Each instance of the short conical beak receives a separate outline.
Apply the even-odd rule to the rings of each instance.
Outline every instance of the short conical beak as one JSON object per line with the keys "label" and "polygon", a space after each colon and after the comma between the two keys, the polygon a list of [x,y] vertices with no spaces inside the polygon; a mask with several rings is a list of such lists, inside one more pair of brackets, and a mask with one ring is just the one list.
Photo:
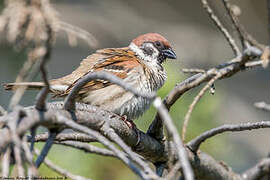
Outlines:
{"label": "short conical beak", "polygon": [[168,49],[162,50],[162,54],[166,57],[170,59],[176,59],[177,57],[175,52],[170,48]]}

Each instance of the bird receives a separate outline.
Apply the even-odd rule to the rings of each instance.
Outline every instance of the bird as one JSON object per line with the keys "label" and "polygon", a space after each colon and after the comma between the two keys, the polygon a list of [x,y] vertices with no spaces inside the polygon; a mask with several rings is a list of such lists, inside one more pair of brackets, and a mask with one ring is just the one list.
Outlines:
{"label": "bird", "polygon": [[[129,46],[120,48],[107,48],[98,50],[81,61],[79,67],[70,74],[60,78],[50,80],[50,93],[52,93],[54,97],[63,97],[67,96],[78,80],[79,80],[89,73],[103,71],[113,74],[122,79],[123,81],[139,91],[147,93],[156,92],[163,86],[167,78],[167,76],[162,64],[168,59],[176,59],[177,57],[168,40],[158,33],[146,33],[139,36],[132,40]],[[127,91],[115,84],[102,80],[97,79],[89,82],[81,88],[77,95],[76,101],[97,106],[101,108],[115,113],[132,121],[142,115],[150,106],[153,100],[137,96]],[[21,86],[27,86],[28,89],[41,89],[46,85],[42,82],[16,82],[14,83],[8,83],[3,86],[7,90],[13,90]]]}

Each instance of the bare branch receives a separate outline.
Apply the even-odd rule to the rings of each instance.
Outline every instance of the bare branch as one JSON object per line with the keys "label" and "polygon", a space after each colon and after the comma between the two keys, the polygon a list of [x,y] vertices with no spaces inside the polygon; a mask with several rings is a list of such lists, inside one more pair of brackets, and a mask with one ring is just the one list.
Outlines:
{"label": "bare branch", "polygon": [[141,166],[146,173],[147,175],[148,173],[151,178],[156,179],[157,177],[155,173],[154,173],[147,163],[142,160],[138,155],[131,150],[129,146],[127,146],[125,142],[117,135],[113,129],[108,127],[104,126],[104,130],[103,130],[105,134],[107,134],[108,137],[117,144],[129,155],[130,159],[137,163],[140,167]]}
{"label": "bare branch", "polygon": [[228,31],[220,21],[219,19],[214,13],[207,0],[201,0],[202,3],[204,8],[207,12],[209,16],[213,21],[214,23],[223,34],[226,39],[231,47],[235,55],[236,56],[240,56],[241,54],[241,53],[235,41]]}
{"label": "bare branch", "polygon": [[6,115],[7,113],[4,108],[0,105],[0,116]]}
{"label": "bare branch", "polygon": [[242,178],[245,180],[261,180],[265,175],[270,174],[270,158],[268,157],[263,159],[259,162],[253,167],[248,170],[242,174]]}
{"label": "bare branch", "polygon": [[244,123],[235,125],[231,124],[227,125],[223,125],[219,127],[215,128],[212,129],[203,133],[192,140],[187,144],[190,149],[194,152],[196,152],[201,144],[202,143],[206,140],[216,135],[226,132],[230,131],[232,132],[239,131],[243,131],[257,129],[266,128],[270,128],[270,121],[260,121],[262,122],[250,123]]}
{"label": "bare branch", "polygon": [[[86,142],[96,142],[96,139],[88,135],[81,133],[60,133],[56,136],[55,141],[60,142],[65,141],[69,141]],[[47,140],[48,138],[48,133],[43,133],[45,134],[39,134],[34,137],[35,142],[43,142]],[[30,142],[31,137],[28,137],[28,141]]]}
{"label": "bare branch", "polygon": [[1,165],[2,169],[2,173],[1,176],[5,178],[5,177],[9,177],[10,161],[11,149],[9,148],[7,148],[6,153],[5,151],[3,156],[2,163],[2,167]]}
{"label": "bare branch", "polygon": [[29,148],[28,144],[27,143],[27,137],[25,136],[23,137],[22,148],[25,155],[26,160],[30,167],[27,168],[27,176],[30,177],[34,177],[38,175],[38,172],[33,161],[33,156],[32,152]]}
{"label": "bare branch", "polygon": [[267,68],[269,64],[270,50],[269,46],[268,46],[264,48],[263,51],[261,58],[262,60],[262,66],[265,68]]}
{"label": "bare branch", "polygon": [[[50,85],[49,81],[47,77],[47,73],[45,67],[45,65],[49,59],[51,54],[52,47],[52,41],[54,36],[52,28],[48,23],[46,26],[47,33],[47,37],[46,41],[41,45],[43,46],[45,50],[45,54],[44,55],[41,59],[40,69],[45,86],[40,92],[37,97],[36,108],[40,110],[45,110],[46,108],[46,98],[50,90]],[[47,22],[46,20],[45,22]]]}
{"label": "bare branch", "polygon": [[169,172],[165,178],[166,179],[170,180],[174,178],[176,173],[178,172],[181,167],[181,163],[180,162],[176,162],[176,163],[172,168],[170,172],[169,170]]}
{"label": "bare branch", "polygon": [[185,73],[205,73],[205,70],[203,69],[191,68],[193,69],[183,69],[181,70]]}
{"label": "bare branch", "polygon": [[73,44],[71,40],[71,34],[72,36],[73,37],[77,37],[85,41],[90,47],[95,48],[98,46],[98,42],[96,38],[90,33],[78,27],[68,23],[61,21],[59,23],[59,28],[67,33],[69,38],[70,45],[74,45]]}
{"label": "bare branch", "polygon": [[57,134],[56,132],[49,132],[49,136],[48,139],[45,144],[42,150],[42,151],[38,157],[35,163],[35,165],[37,168],[40,167],[40,166],[46,157],[53,144],[53,142]]}
{"label": "bare branch", "polygon": [[[37,110],[33,107],[24,108],[27,112],[27,116],[21,119],[21,123],[17,126],[16,131],[19,136],[25,134],[28,129],[32,127],[42,125],[46,127],[48,126],[57,128],[61,125],[67,127],[63,122],[70,123],[68,122],[76,123],[70,120],[76,117],[76,122],[86,127],[100,131],[105,123],[109,123],[114,130],[133,150],[141,155],[146,159],[154,163],[161,162],[167,163],[168,159],[168,148],[165,143],[161,143],[150,136],[140,131],[140,135],[141,139],[139,145],[136,146],[137,142],[137,134],[133,128],[129,128],[121,119],[121,117],[110,112],[102,110],[96,107],[78,103],[76,105],[76,110],[73,115],[63,109],[63,103],[59,102],[47,103],[47,111],[41,116]],[[237,174],[225,167],[208,155],[202,152],[194,154],[186,147],[187,154],[196,175],[196,178],[202,180],[240,180]],[[0,140],[0,150],[2,151],[12,140],[9,134],[9,130],[5,128],[0,131],[0,136],[5,138]],[[10,119],[9,123],[13,122],[15,117],[17,117],[15,112],[12,112],[7,115],[0,117],[0,121],[4,121],[6,119]],[[170,148],[174,150],[172,156],[174,161],[178,161],[178,153],[174,146]],[[64,119],[59,122],[57,118],[60,114],[68,119]],[[127,154],[120,151],[125,156]]]}
{"label": "bare branch", "polygon": [[17,145],[15,145],[14,149],[14,153],[15,157],[16,165],[18,171],[18,175],[21,177],[25,177],[23,165],[22,161],[22,157],[20,153],[21,153],[20,151],[20,147]]}
{"label": "bare branch", "polygon": [[192,112],[195,106],[199,101],[206,91],[207,89],[211,87],[216,80],[220,78],[223,74],[219,73],[217,73],[217,75],[210,80],[198,94],[194,99],[190,106],[189,107],[188,111],[185,116],[184,119],[184,121],[182,129],[182,139],[184,142],[185,138],[186,132],[189,120]]}
{"label": "bare branch", "polygon": [[[226,78],[227,78],[243,70],[261,65],[261,61],[250,62],[246,62],[252,60],[261,55],[261,51],[255,47],[249,47],[249,48],[245,50],[243,55],[235,58],[225,63],[219,65],[206,71],[205,73],[199,73],[194,75],[180,83],[176,85],[176,86],[167,96],[164,101],[164,105],[170,110],[170,107],[186,92],[191,89],[200,85],[205,82],[209,81],[210,80],[215,76],[216,76],[217,71],[218,72],[224,75],[219,79]],[[148,129],[147,133],[151,136],[160,141],[162,141],[163,137],[164,137],[163,132],[163,123],[158,114],[157,113],[154,120],[151,124]]]}
{"label": "bare branch", "polygon": [[229,0],[222,0],[226,10],[227,10],[227,14],[228,13],[231,20],[234,26],[237,31],[242,44],[242,47],[245,48],[246,48],[245,41],[243,33],[242,35],[241,26],[240,27],[238,19],[231,8],[231,4],[230,4]]}
{"label": "bare branch", "polygon": [[193,180],[194,178],[194,176],[192,168],[188,159],[188,157],[185,148],[181,139],[180,138],[176,128],[169,114],[167,109],[162,102],[163,101],[159,98],[156,98],[154,101],[154,105],[156,109],[157,109],[160,116],[163,121],[166,128],[170,138],[171,136],[173,141],[175,144],[175,148],[177,149],[176,153],[177,152],[178,157],[183,169],[184,176],[186,180]]}
{"label": "bare branch", "polygon": [[161,177],[162,177],[164,171],[166,167],[166,164],[164,163],[157,163],[155,164],[156,170],[156,174]]}
{"label": "bare branch", "polygon": [[98,79],[110,81],[112,83],[114,83],[120,86],[126,90],[131,92],[136,95],[139,96],[146,98],[153,99],[157,96],[156,95],[155,93],[143,93],[132,87],[124,82],[123,80],[116,76],[110,73],[101,71],[102,72],[91,72],[78,81],[72,89],[70,93],[68,95],[65,100],[64,108],[67,110],[72,111],[74,111],[75,107],[75,99],[77,94],[82,87],[87,83],[92,80]]}
{"label": "bare branch", "polygon": [[66,141],[62,142],[55,142],[53,143],[58,144],[74,148],[82,150],[85,152],[90,153],[96,154],[104,156],[109,156],[118,158],[113,152],[109,150],[104,148],[100,148],[89,144],[87,143],[78,142],[74,141]]}
{"label": "bare branch", "polygon": [[262,110],[270,112],[270,104],[266,104],[265,102],[258,102],[254,104],[255,107]]}
{"label": "bare branch", "polygon": [[153,178],[154,174],[150,174],[148,171],[149,175],[142,171],[143,170],[138,169],[134,163],[128,159],[124,153],[116,148],[113,144],[102,135],[99,133],[84,126],[78,124],[73,121],[66,118],[65,117],[58,114],[57,117],[57,122],[65,125],[68,127],[80,132],[82,132],[94,137],[95,138],[101,143],[114,152],[118,157],[120,159],[136,174],[140,177],[144,179],[148,179],[149,178],[148,175],[152,176],[151,179]]}
{"label": "bare branch", "polygon": [[[44,162],[47,167],[64,176],[74,180],[90,180],[90,179],[80,176],[72,174],[68,171],[64,169],[63,169],[56,165],[48,159],[46,157],[44,161]],[[36,149],[35,148],[35,153],[38,155],[41,153]]]}
{"label": "bare branch", "polygon": [[267,0],[267,8],[268,22],[268,35],[269,37],[268,36],[269,40],[269,46],[270,44],[270,0]]}
{"label": "bare branch", "polygon": [[[230,77],[240,71],[245,70],[245,64],[258,57],[261,55],[262,51],[261,51],[255,47],[249,47],[249,48],[245,50],[243,55],[227,62],[228,63],[221,64],[215,67],[208,70],[204,73],[199,73],[194,75],[180,83],[176,85],[176,86],[167,96],[165,100],[165,105],[166,105],[168,109],[186,92],[191,89],[200,85],[205,82],[209,81],[210,80],[215,76],[217,71],[223,74],[223,76],[219,78],[221,79]],[[247,68],[256,67],[258,63],[255,65],[248,65]]]}
{"label": "bare branch", "polygon": [[259,61],[254,61],[245,63],[245,68],[250,68],[260,66],[262,66],[262,62],[263,64],[262,60],[257,60]]}

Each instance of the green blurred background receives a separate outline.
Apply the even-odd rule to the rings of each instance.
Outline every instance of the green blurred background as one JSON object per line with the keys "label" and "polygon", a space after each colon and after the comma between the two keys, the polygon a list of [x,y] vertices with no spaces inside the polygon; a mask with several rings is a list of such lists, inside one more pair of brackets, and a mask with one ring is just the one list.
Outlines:
{"label": "green blurred background", "polygon": [[[179,81],[189,77],[181,72],[181,68],[202,68],[206,69],[231,59],[233,55],[231,50],[221,33],[214,26],[201,6],[200,1],[180,0],[97,0],[57,0],[51,1],[59,13],[60,19],[83,28],[92,33],[100,43],[98,48],[127,46],[132,39],[138,35],[149,32],[157,32],[162,34],[170,41],[178,56],[178,61],[167,61],[165,66],[168,73],[168,80],[164,87],[159,91],[159,96],[164,97]],[[246,72],[240,73],[231,78],[216,82],[216,91],[215,95],[206,94],[201,100],[193,112],[187,134],[188,140],[211,128],[227,123],[252,122],[264,120],[269,120],[269,114],[256,110],[253,106],[254,102],[264,100],[270,103],[270,69],[257,68]],[[218,160],[223,160],[236,171],[241,172],[250,167],[269,153],[270,145],[269,137],[270,131],[266,130],[255,130],[250,132],[232,133],[227,133],[213,138],[204,143],[201,149],[207,152]],[[113,180],[138,179],[119,160],[86,153],[66,147],[55,145],[49,153],[49,158],[58,165],[71,171],[72,173],[99,180],[109,179]],[[70,47],[67,41],[66,34],[62,32],[58,36],[48,68],[50,77],[56,78],[67,74],[77,67],[82,59],[96,50],[88,47],[84,42],[80,41],[76,47]],[[266,1],[262,0],[257,1],[247,0],[235,0],[231,2],[239,5],[242,11],[240,19],[247,29],[253,35],[261,42],[267,44],[268,39]],[[17,52],[5,40],[5,34],[0,34],[0,84],[14,81],[26,58],[25,52]],[[170,112],[180,132],[182,126],[183,118],[194,97],[201,87],[187,92],[173,107]],[[152,107],[144,116],[135,121],[138,128],[146,131],[156,112]],[[216,1],[211,2],[228,28],[232,31],[230,24],[221,3]],[[1,86],[0,91],[0,104],[6,109],[13,93],[4,91]],[[37,92],[30,91],[25,94],[20,103],[22,106],[32,105]],[[40,170],[41,175],[54,176],[56,175],[43,165]],[[36,77],[37,82],[41,77]],[[42,142],[37,146],[42,147]],[[0,1],[2,7],[4,2]]]}

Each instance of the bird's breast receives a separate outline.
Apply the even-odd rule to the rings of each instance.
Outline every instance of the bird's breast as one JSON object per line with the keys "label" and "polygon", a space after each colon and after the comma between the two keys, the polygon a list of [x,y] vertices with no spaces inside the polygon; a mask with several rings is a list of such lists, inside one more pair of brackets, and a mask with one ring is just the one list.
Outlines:
{"label": "bird's breast", "polygon": [[[87,92],[81,100],[82,102],[98,106],[106,110],[111,111],[121,116],[126,115],[128,119],[132,120],[138,117],[144,113],[150,106],[153,100],[136,96],[132,93],[125,90],[117,85],[113,84],[106,87],[96,90]],[[155,92],[163,85],[165,80],[164,77],[154,77],[154,74],[150,76],[138,72],[138,74],[134,74],[125,79],[124,81],[138,91],[147,93],[151,92]],[[150,79],[154,78],[156,79]]]}

